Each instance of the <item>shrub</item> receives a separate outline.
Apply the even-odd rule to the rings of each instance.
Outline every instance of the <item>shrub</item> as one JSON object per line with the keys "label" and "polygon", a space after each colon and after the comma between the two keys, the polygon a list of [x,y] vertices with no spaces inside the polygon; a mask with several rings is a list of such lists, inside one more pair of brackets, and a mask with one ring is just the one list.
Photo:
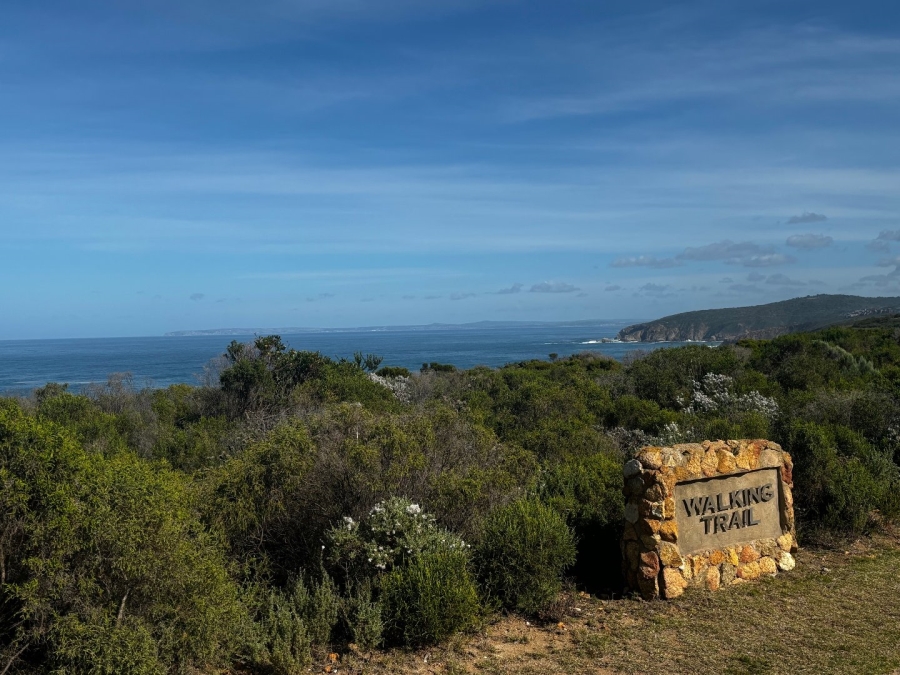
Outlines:
{"label": "shrub", "polygon": [[350,640],[363,650],[367,651],[380,647],[383,637],[382,603],[373,598],[373,589],[372,584],[369,580],[365,580],[354,588],[346,597],[343,604],[343,612],[344,620]]}
{"label": "shrub", "polygon": [[421,372],[427,372],[429,371],[436,372],[448,373],[457,371],[456,366],[449,364],[444,364],[437,362],[432,362],[428,363],[422,363]]}
{"label": "shrub", "polygon": [[595,590],[617,590],[622,585],[620,542],[624,503],[623,494],[622,461],[618,454],[598,452],[587,456],[575,457],[551,466],[541,474],[538,490],[539,498],[562,515],[577,536],[577,561],[570,572],[582,583]]}
{"label": "shrub", "polygon": [[814,423],[795,421],[788,430],[787,448],[794,459],[794,479],[803,489],[797,492],[798,512],[806,522],[831,529],[858,532],[867,529],[876,510],[889,517],[895,518],[900,511],[897,494],[900,490],[900,477],[897,466],[882,452],[875,449],[860,435],[844,427],[819,425]]}
{"label": "shrub", "polygon": [[337,625],[341,599],[332,580],[326,575],[318,582],[307,583],[302,575],[292,583],[287,592],[274,589],[269,591],[257,628],[258,636],[254,651],[254,659],[258,665],[267,666],[279,674],[290,675],[308,666],[311,660],[310,651],[311,646],[325,647],[331,643],[332,633]]}
{"label": "shrub", "polygon": [[259,639],[253,656],[257,666],[269,666],[275,675],[292,675],[307,667],[311,663],[310,642],[306,624],[289,597],[277,591],[271,591],[261,619],[258,625]]}
{"label": "shrub", "polygon": [[403,377],[410,377],[411,373],[406,367],[385,366],[377,370],[376,374],[382,377],[392,378]]}
{"label": "shrub", "polygon": [[456,632],[472,627],[477,620],[480,608],[476,586],[468,570],[469,555],[464,549],[428,552],[393,570],[382,578],[381,583],[385,636],[392,645],[414,646],[438,643]]}
{"label": "shrub", "polygon": [[[460,537],[438,526],[434,517],[407,499],[391,498],[376,505],[360,523],[346,516],[343,523],[329,531],[330,548],[327,560],[343,577],[350,592],[346,612],[348,626],[357,644],[375,646],[384,637],[389,643],[397,645],[416,645],[438,642],[454,632],[472,625],[479,610],[477,591],[468,568],[469,556],[468,547]],[[372,588],[381,592],[377,602],[372,600]],[[381,617],[375,615],[380,607]]]}
{"label": "shrub", "polygon": [[283,579],[294,573],[298,565],[308,561],[303,559],[304,548],[297,538],[303,534],[297,526],[308,506],[303,490],[305,477],[313,462],[315,449],[304,426],[295,420],[274,428],[260,441],[251,445],[238,455],[206,474],[201,485],[203,506],[207,523],[225,535],[233,558],[247,566],[273,563]]}
{"label": "shrub", "polygon": [[53,674],[81,673],[85,675],[165,675],[166,669],[159,659],[156,642],[145,623],[134,617],[127,617],[122,621],[113,621],[108,618],[93,617],[85,622],[72,613],[59,619],[53,626],[51,637]]}
{"label": "shrub", "polygon": [[350,517],[345,517],[342,524],[332,529],[328,535],[331,545],[328,556],[329,562],[342,571],[345,578],[350,582],[367,579],[416,559],[423,554],[442,551],[463,550],[468,547],[461,538],[437,526],[435,518],[407,499],[391,498],[376,505],[362,522],[355,521]]}
{"label": "shrub", "polygon": [[0,657],[7,660],[21,648],[44,653],[48,662],[69,663],[78,653],[98,649],[98,662],[112,668],[130,668],[125,657],[107,645],[131,645],[136,653],[135,672],[151,672],[153,652],[163,668],[225,662],[239,638],[246,615],[220,549],[196,517],[186,481],[182,475],[123,452],[109,458],[85,451],[72,436],[52,423],[27,417],[16,411],[0,409],[0,520],[5,524],[0,539],[5,577],[0,610],[18,619],[0,622]]}
{"label": "shrub", "polygon": [[487,519],[476,554],[479,576],[487,595],[505,607],[531,614],[538,612],[550,603],[560,591],[563,571],[575,561],[576,551],[574,536],[561,515],[550,507],[532,499],[522,499],[514,502],[496,511]]}

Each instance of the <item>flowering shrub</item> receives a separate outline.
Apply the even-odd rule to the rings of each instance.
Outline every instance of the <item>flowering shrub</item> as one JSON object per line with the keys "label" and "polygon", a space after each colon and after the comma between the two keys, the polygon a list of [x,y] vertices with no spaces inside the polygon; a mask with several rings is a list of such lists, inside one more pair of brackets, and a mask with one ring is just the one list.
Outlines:
{"label": "flowering shrub", "polygon": [[752,412],[761,414],[769,420],[773,420],[777,416],[779,411],[777,402],[773,399],[764,396],[757,391],[741,395],[733,391],[734,381],[731,377],[723,374],[709,373],[704,376],[700,382],[694,381],[692,394],[689,402],[680,401],[686,413],[710,413],[715,412],[726,413],[730,412],[737,413]]}
{"label": "flowering shrub", "polygon": [[344,517],[343,522],[331,530],[328,535],[330,541],[329,562],[344,570],[348,579],[366,578],[392,569],[429,552],[462,550],[470,548],[460,537],[438,526],[433,516],[423,511],[419,505],[403,498],[391,498],[375,505],[366,518],[360,523],[349,517]]}
{"label": "flowering shrub", "polygon": [[[433,516],[423,511],[419,505],[403,498],[392,498],[376,504],[361,523],[347,517],[329,532],[330,543],[329,562],[343,572],[346,583],[364,589],[371,583],[380,593],[376,603],[365,597],[365,612],[357,614],[357,625],[350,627],[355,634],[365,634],[370,643],[376,644],[380,636],[376,635],[382,628],[388,644],[414,645],[436,642],[473,624],[480,608],[476,587],[469,571],[469,546],[458,536],[438,526]],[[382,622],[371,614],[380,607]]]}

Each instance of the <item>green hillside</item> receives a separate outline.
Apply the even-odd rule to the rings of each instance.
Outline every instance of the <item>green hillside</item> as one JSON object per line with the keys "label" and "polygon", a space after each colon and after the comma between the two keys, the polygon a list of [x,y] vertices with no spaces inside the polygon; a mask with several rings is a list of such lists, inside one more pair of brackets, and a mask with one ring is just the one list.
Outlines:
{"label": "green hillside", "polygon": [[892,315],[900,312],[900,297],[863,297],[847,295],[826,295],[822,294],[755,306],[694,311],[667,316],[655,321],[628,326],[618,333],[619,340],[632,342],[685,341],[723,341],[748,337],[757,338],[771,338],[788,333],[820,329],[832,325],[849,323]]}

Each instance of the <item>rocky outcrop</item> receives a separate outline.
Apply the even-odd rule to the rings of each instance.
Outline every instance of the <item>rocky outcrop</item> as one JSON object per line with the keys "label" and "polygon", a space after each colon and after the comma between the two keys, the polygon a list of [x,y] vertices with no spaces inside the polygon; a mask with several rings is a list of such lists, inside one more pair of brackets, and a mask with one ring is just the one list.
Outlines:
{"label": "rocky outcrop", "polygon": [[651,322],[627,327],[618,333],[618,339],[624,342],[656,342],[679,341],[705,341],[713,339],[709,337],[710,330],[706,324],[691,324],[687,326],[670,325],[663,322]]}
{"label": "rocky outcrop", "polygon": [[735,330],[714,330],[705,324],[672,325],[662,321],[632,325],[619,332],[618,339],[624,342],[677,342],[690,341],[713,342],[729,342],[744,339],[771,339],[792,332],[788,326],[777,326],[761,329],[751,329],[740,326]]}

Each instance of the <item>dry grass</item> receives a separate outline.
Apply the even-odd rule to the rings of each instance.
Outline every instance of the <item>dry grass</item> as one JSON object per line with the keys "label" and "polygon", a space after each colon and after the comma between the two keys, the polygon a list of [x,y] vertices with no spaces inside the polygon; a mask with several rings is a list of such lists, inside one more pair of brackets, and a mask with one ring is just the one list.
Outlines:
{"label": "dry grass", "polygon": [[345,654],[333,673],[408,673],[418,675],[518,675],[638,673],[900,673],[900,541],[857,541],[843,550],[811,549],[799,552],[795,571],[756,583],[742,584],[717,593],[695,590],[672,602],[644,602],[632,599],[603,600],[577,596],[573,615],[560,624],[539,627],[516,617],[503,618],[486,626],[479,635],[462,637],[440,648],[415,652],[380,653],[372,656]]}

